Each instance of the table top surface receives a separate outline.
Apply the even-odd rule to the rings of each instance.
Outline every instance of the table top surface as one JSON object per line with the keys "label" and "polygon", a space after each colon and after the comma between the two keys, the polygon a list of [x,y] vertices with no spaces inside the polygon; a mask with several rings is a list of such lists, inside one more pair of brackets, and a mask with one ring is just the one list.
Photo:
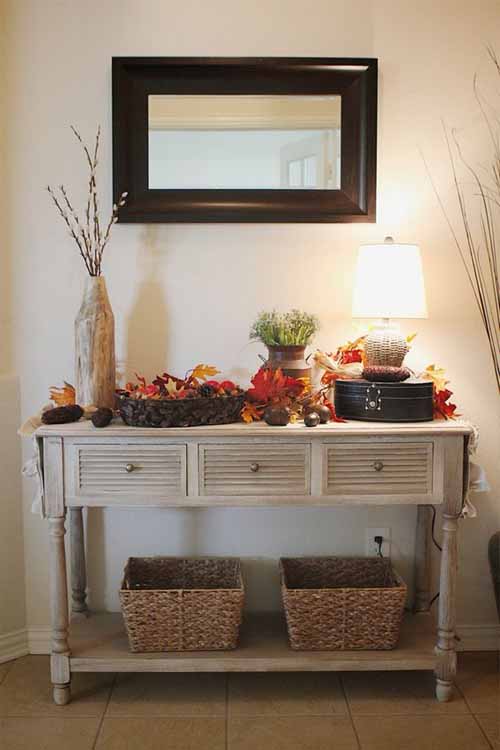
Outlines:
{"label": "table top surface", "polygon": [[196,439],[200,437],[240,438],[249,437],[257,438],[277,437],[291,439],[322,439],[339,436],[410,436],[469,435],[473,429],[471,424],[463,420],[437,420],[426,422],[410,422],[399,423],[350,421],[339,423],[333,422],[315,427],[306,427],[302,422],[276,427],[260,422],[251,424],[237,423],[225,425],[189,427],[155,428],[130,427],[124,424],[120,419],[116,419],[105,428],[95,428],[90,421],[85,419],[70,424],[42,426],[34,433],[38,437],[88,438],[102,439],[115,438],[187,438]]}

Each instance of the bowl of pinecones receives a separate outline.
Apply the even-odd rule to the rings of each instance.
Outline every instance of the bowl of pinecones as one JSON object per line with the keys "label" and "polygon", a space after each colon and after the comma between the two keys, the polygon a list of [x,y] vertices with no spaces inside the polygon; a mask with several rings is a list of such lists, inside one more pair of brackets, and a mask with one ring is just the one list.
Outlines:
{"label": "bowl of pinecones", "polygon": [[154,380],[151,384],[147,384],[144,378],[138,377],[137,383],[128,383],[118,394],[119,411],[124,423],[130,426],[162,428],[226,424],[240,421],[245,398],[245,391],[228,379],[222,381],[203,379],[207,372],[217,374],[215,368],[199,365],[184,379],[176,378],[165,373]]}

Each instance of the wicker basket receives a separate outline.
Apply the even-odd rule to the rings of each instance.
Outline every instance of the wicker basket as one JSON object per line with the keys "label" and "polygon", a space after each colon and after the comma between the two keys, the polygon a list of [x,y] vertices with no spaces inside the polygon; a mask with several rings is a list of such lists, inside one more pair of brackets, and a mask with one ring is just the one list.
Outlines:
{"label": "wicker basket", "polygon": [[188,399],[156,400],[150,399],[135,399],[124,396],[119,397],[119,410],[124,423],[130,426],[163,428],[226,424],[240,421],[245,394],[233,396],[222,396],[214,398],[203,397]]}
{"label": "wicker basket", "polygon": [[126,566],[120,594],[121,607],[132,652],[196,651],[201,650],[223,650],[236,648],[242,616],[244,593],[240,562],[236,559],[220,558],[192,558],[153,557],[149,558],[130,558]]}
{"label": "wicker basket", "polygon": [[389,560],[381,558],[348,558],[320,557],[316,558],[289,558],[280,560],[282,593],[291,647],[298,650],[386,650],[395,648],[398,641],[407,592],[406,584],[393,570]]}

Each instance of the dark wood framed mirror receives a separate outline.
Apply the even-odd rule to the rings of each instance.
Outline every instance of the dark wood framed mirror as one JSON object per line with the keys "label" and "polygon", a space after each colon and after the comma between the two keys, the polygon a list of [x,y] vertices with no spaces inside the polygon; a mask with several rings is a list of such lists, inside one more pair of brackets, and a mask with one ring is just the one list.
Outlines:
{"label": "dark wood framed mirror", "polygon": [[377,64],[376,59],[338,58],[119,58],[113,58],[113,186],[115,203],[122,192],[128,192],[127,204],[120,210],[119,222],[375,222],[376,194]]}

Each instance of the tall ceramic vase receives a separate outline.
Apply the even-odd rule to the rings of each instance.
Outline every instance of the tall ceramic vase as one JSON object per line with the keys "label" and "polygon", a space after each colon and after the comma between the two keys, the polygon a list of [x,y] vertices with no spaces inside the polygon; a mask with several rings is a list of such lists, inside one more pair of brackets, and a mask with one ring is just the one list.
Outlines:
{"label": "tall ceramic vase", "polygon": [[89,276],[86,281],[82,303],[75,321],[75,345],[76,395],[77,403],[83,406],[92,405],[99,407],[114,408],[116,377],[115,359],[114,316],[110,305],[104,277],[99,276],[95,277]]}
{"label": "tall ceramic vase", "polygon": [[268,345],[269,356],[267,362],[270,369],[274,370],[280,368],[284,374],[296,378],[311,377],[311,368],[305,360],[305,346],[297,345],[285,345],[281,346],[275,345]]}

